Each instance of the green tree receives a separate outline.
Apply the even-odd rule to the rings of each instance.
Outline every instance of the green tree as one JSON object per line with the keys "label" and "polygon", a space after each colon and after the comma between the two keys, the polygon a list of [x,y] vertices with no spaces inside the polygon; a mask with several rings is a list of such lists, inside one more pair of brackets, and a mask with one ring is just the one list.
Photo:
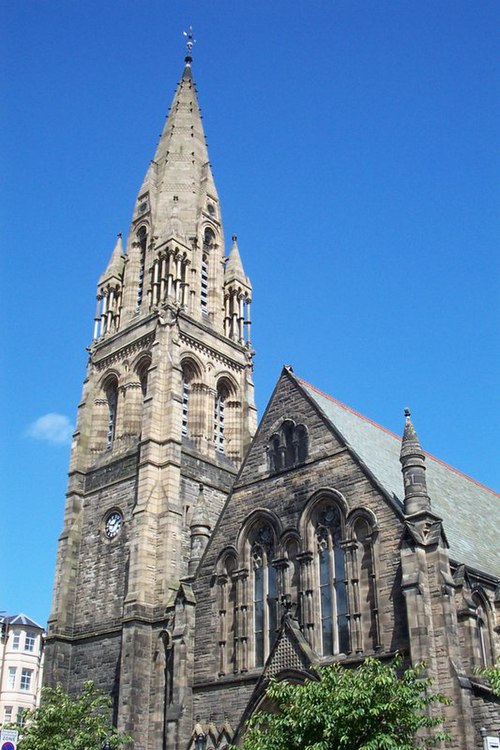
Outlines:
{"label": "green tree", "polygon": [[124,747],[129,738],[117,732],[111,723],[111,700],[96,688],[93,682],[86,682],[81,693],[74,700],[66,694],[60,685],[55,688],[44,688],[42,692],[42,706],[25,714],[26,723],[21,732],[21,738],[18,744],[18,750],[100,750],[107,741],[114,750]]}
{"label": "green tree", "polygon": [[478,671],[483,676],[489,681],[491,689],[496,696],[500,696],[500,660],[493,666],[484,668]]}
{"label": "green tree", "polygon": [[[435,713],[434,704],[445,704],[449,702],[444,696],[431,691],[432,680],[423,676],[424,665],[405,670],[400,676],[402,658],[398,657],[388,665],[375,658],[368,658],[356,669],[345,668],[338,664],[318,668],[318,681],[311,679],[300,685],[272,680],[266,694],[277,712],[256,712],[250,720],[243,741],[243,750],[411,750],[428,747],[446,739],[446,735],[437,729],[443,719]],[[417,734],[423,728],[427,738],[417,738]],[[430,728],[434,737],[428,737]]]}

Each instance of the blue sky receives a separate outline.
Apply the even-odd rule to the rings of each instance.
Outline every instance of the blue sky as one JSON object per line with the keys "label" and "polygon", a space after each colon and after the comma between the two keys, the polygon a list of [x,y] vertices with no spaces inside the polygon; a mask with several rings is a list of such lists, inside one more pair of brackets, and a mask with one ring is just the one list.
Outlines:
{"label": "blue sky", "polygon": [[226,243],[234,232],[254,288],[253,329],[256,393],[261,414],[283,364],[292,363],[297,374],[398,434],[408,404],[425,449],[497,491],[500,487],[498,424],[499,406],[498,202],[498,30],[500,10],[497,0],[431,0],[186,1],[2,0],[2,131],[2,310],[3,326],[1,408],[2,501],[0,610],[23,611],[44,624],[49,614],[57,539],[62,527],[69,437],[81,391],[95,305],[95,288],[119,231],[127,232],[133,204],[182,70],[184,51],[182,32],[191,22],[195,30],[194,69],[214,173],[222,204]]}

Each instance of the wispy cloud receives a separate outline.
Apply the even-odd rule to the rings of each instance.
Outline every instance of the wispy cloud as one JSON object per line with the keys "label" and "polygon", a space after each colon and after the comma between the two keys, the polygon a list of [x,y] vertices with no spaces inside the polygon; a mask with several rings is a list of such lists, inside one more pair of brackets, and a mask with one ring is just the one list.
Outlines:
{"label": "wispy cloud", "polygon": [[67,416],[55,413],[50,413],[40,417],[28,427],[25,434],[29,437],[55,444],[69,444],[73,430],[73,426]]}

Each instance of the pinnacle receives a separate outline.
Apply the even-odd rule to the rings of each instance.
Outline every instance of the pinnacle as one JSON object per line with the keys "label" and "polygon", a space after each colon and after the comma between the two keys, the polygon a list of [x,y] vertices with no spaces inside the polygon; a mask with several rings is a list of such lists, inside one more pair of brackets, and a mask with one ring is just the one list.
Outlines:
{"label": "pinnacle", "polygon": [[237,243],[237,235],[232,235],[232,243],[225,272],[225,278],[226,282],[233,280],[237,280],[243,282],[244,284],[248,284],[248,280],[244,272],[243,266]]}
{"label": "pinnacle", "polygon": [[108,265],[105,271],[101,276],[99,280],[99,286],[113,277],[120,278],[122,274],[125,259],[123,249],[122,236],[121,231],[117,236],[117,240],[109,261]]}

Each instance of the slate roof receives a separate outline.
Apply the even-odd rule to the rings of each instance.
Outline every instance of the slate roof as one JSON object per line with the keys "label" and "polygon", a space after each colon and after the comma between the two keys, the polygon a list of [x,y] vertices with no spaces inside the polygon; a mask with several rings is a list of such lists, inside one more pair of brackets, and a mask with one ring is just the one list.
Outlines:
{"label": "slate roof", "polygon": [[15,625],[36,628],[43,631],[44,629],[43,627],[22,613],[10,616],[5,616],[1,618],[1,621],[15,626]]}
{"label": "slate roof", "polygon": [[[433,510],[443,519],[445,532],[449,543],[451,560],[487,574],[500,578],[500,547],[499,540],[500,518],[500,495],[487,488],[426,452],[426,471],[427,485]],[[369,469],[388,494],[402,507],[404,495],[400,461],[401,438],[358,413],[294,375],[296,381],[319,408],[326,418],[340,434],[345,442]]]}

